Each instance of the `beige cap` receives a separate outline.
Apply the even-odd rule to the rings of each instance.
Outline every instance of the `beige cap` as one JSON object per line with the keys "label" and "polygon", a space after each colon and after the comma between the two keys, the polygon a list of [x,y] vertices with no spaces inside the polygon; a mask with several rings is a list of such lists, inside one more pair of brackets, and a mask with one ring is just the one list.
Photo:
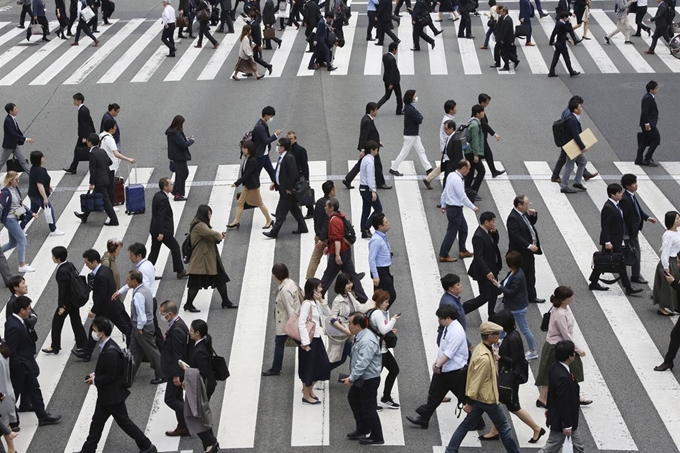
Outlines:
{"label": "beige cap", "polygon": [[503,331],[503,327],[495,323],[487,321],[488,322],[483,322],[480,327],[480,333],[482,334],[489,335],[497,333],[499,333]]}

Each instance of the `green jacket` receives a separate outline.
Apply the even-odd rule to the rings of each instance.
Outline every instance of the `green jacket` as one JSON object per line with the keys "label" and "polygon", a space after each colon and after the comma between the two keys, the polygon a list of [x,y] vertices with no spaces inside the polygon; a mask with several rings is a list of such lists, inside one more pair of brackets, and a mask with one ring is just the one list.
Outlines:
{"label": "green jacket", "polygon": [[477,156],[484,156],[484,134],[481,127],[481,123],[479,119],[473,117],[470,121],[469,125],[466,131],[467,139],[469,145],[465,153],[468,154],[473,154]]}

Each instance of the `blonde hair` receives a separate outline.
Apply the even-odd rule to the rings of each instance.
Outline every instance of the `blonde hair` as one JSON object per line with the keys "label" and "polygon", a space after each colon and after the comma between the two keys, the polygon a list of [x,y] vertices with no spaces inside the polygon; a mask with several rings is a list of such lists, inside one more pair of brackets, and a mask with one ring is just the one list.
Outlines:
{"label": "blonde hair", "polygon": [[18,175],[18,173],[14,171],[8,171],[4,179],[3,184],[5,187],[9,187],[13,179],[14,180]]}

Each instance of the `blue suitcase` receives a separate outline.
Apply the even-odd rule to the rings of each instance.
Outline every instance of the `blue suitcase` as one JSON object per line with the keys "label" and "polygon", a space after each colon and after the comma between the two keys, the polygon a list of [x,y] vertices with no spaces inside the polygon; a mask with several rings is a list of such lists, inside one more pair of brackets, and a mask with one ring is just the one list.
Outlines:
{"label": "blue suitcase", "polygon": [[[126,214],[131,215],[145,213],[145,187],[141,184],[129,184],[125,189],[125,194]],[[135,181],[137,181],[136,165],[134,168],[135,176]]]}

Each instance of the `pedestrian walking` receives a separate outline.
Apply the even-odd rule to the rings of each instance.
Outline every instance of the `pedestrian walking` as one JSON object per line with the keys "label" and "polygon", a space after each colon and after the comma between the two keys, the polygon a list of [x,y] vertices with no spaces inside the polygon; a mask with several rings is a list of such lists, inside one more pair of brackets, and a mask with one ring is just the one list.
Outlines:
{"label": "pedestrian walking", "polygon": [[380,349],[382,356],[382,366],[388,370],[388,374],[386,378],[382,396],[380,402],[383,407],[391,409],[398,409],[400,405],[393,400],[391,392],[395,383],[400,370],[397,362],[387,346],[386,337],[388,334],[395,335],[395,325],[402,315],[398,314],[392,317],[389,313],[390,297],[388,292],[381,289],[376,289],[372,297],[372,303],[369,303],[365,312],[369,321],[368,326],[380,340]]}
{"label": "pedestrian walking", "polygon": [[459,258],[472,257],[472,253],[467,250],[465,245],[468,233],[468,226],[463,213],[463,205],[476,212],[480,209],[473,204],[465,193],[464,180],[470,169],[470,165],[469,161],[463,159],[458,161],[454,166],[454,170],[447,177],[447,182],[442,193],[440,204],[442,213],[446,214],[448,223],[447,230],[439,250],[439,262],[456,262],[458,258],[450,256],[450,251],[457,236],[459,244]]}
{"label": "pedestrian walking", "polygon": [[676,211],[668,211],[665,215],[664,224],[667,230],[663,233],[661,247],[659,252],[660,260],[656,268],[652,296],[653,304],[658,306],[657,314],[667,316],[673,316],[680,309],[680,305],[678,299],[678,294],[675,290],[672,285],[669,285],[667,276],[670,276],[676,279],[680,279],[680,270],[677,265],[676,257],[680,252],[680,232],[678,229],[680,226],[680,214]]}
{"label": "pedestrian walking", "polygon": [[562,57],[569,73],[570,77],[575,77],[581,73],[572,68],[571,61],[567,47],[567,41],[570,36],[573,45],[577,45],[580,41],[577,39],[569,19],[570,14],[569,11],[561,11],[558,15],[558,19],[549,39],[549,44],[555,48],[549,72],[548,77],[557,77],[555,70],[560,57]]}
{"label": "pedestrian walking", "polygon": [[[424,29],[430,23],[431,19],[429,15],[431,13],[426,8],[423,0],[416,0],[413,10],[411,12],[411,19],[413,27],[413,31],[412,35],[413,41],[413,46],[412,51],[420,51],[420,38],[421,38],[431,45],[432,49],[434,49],[435,45],[434,39],[427,35]],[[408,104],[411,102],[406,102],[405,98],[404,103]]]}
{"label": "pedestrian walking", "polygon": [[616,34],[621,33],[623,34],[625,39],[624,44],[634,44],[630,39],[630,32],[628,19],[628,15],[631,8],[636,2],[636,0],[616,0],[614,8],[616,19],[616,29],[604,37],[604,40],[607,45],[610,45],[610,41]]}
{"label": "pedestrian walking", "polygon": [[428,159],[419,134],[419,128],[423,121],[423,116],[417,109],[415,104],[419,101],[416,90],[410,89],[405,92],[403,101],[405,106],[404,111],[403,145],[399,154],[392,164],[389,173],[395,176],[404,176],[398,170],[400,165],[406,158],[414,147],[427,176],[433,169]]}
{"label": "pedestrian walking", "polygon": [[[395,12],[395,16],[392,15],[392,2],[389,0],[378,0],[378,3],[375,20],[377,32],[376,33],[376,46],[384,46],[384,36],[388,35],[393,42],[402,42],[393,32],[394,25],[393,24],[394,17],[398,20],[397,14]],[[410,7],[410,0],[409,0],[409,9]]]}
{"label": "pedestrian walking", "polygon": [[432,190],[431,182],[444,171],[444,187],[448,176],[453,170],[453,166],[463,158],[463,150],[459,143],[456,145],[449,139],[456,130],[455,119],[455,115],[457,111],[456,102],[453,100],[447,100],[444,105],[445,114],[440,129],[440,150],[442,157],[441,161],[433,171],[429,173],[423,181],[425,186],[428,190]]}
{"label": "pedestrian walking", "polygon": [[540,244],[540,240],[535,225],[538,219],[538,215],[535,209],[530,208],[529,198],[522,194],[515,197],[513,201],[513,208],[508,216],[506,223],[508,234],[508,252],[515,251],[521,254],[521,267],[524,273],[526,279],[528,295],[528,299],[530,303],[544,303],[545,299],[538,298],[535,286],[536,281],[535,262],[535,255],[539,255],[543,254]]}
{"label": "pedestrian walking", "polygon": [[464,151],[465,157],[470,164],[470,170],[465,177],[465,188],[474,191],[476,201],[480,201],[481,197],[477,195],[483,181],[486,171],[482,160],[485,156],[485,141],[484,137],[486,134],[483,129],[481,121],[485,116],[485,108],[478,104],[472,107],[471,117],[465,132],[468,146]]}
{"label": "pedestrian walking", "polygon": [[331,371],[345,363],[348,356],[350,356],[354,337],[349,328],[349,318],[352,313],[361,312],[363,307],[356,299],[352,293],[353,288],[353,284],[350,278],[347,274],[340,272],[336,279],[334,290],[337,295],[333,301],[329,320],[329,324],[333,326],[339,332],[326,331],[327,337],[327,352],[330,364]]}
{"label": "pedestrian walking", "polygon": [[213,45],[213,49],[218,49],[219,44],[209,31],[209,27],[211,7],[205,0],[198,0],[197,5],[195,9],[196,13],[196,17],[199,23],[199,35],[197,44],[193,47],[198,48],[202,47],[203,38],[206,37]]}
{"label": "pedestrian walking", "polygon": [[372,141],[368,141],[365,148],[366,154],[362,160],[360,170],[360,184],[359,189],[362,200],[362,212],[360,221],[362,238],[371,238],[370,230],[374,216],[382,213],[382,205],[377,192],[375,164],[374,157],[378,154],[379,144]]}
{"label": "pedestrian walking", "polygon": [[[88,5],[87,0],[78,0],[76,14],[77,19],[78,17],[78,24],[75,35],[75,39],[71,46],[78,46],[79,44],[80,33],[84,32],[86,36],[92,39],[94,43],[92,47],[97,47],[100,42],[94,35],[93,32],[96,32],[97,18],[96,13],[93,8]],[[91,21],[89,22],[84,19],[83,10],[88,9],[95,13]],[[93,30],[89,29],[91,25],[93,25]]]}
{"label": "pedestrian walking", "polygon": [[486,303],[488,310],[488,316],[491,317],[495,311],[496,300],[500,291],[494,286],[493,281],[498,277],[502,264],[500,252],[498,247],[499,237],[495,222],[497,218],[493,212],[487,211],[480,214],[479,225],[472,238],[474,257],[468,271],[468,275],[478,282],[479,295],[473,299],[465,302],[464,306],[466,314],[479,308]]}
{"label": "pedestrian walking", "polygon": [[[585,153],[589,150],[583,142],[580,136],[582,129],[580,118],[583,112],[583,104],[575,100],[569,102],[569,109],[571,114],[567,116],[563,124],[564,142],[566,144],[573,140],[579,148],[581,152],[573,159],[567,155],[560,184],[560,193],[571,194],[587,190],[582,183],[583,174],[588,161]],[[573,188],[569,187],[569,183],[574,165],[575,163],[577,167],[573,185]]]}
{"label": "pedestrian walking", "polygon": [[390,224],[388,219],[383,212],[374,216],[372,222],[375,230],[369,242],[369,265],[371,276],[373,280],[374,290],[379,289],[387,291],[390,296],[390,307],[396,300],[397,295],[394,285],[394,278],[390,271],[390,267],[392,264],[393,253],[387,235],[390,228]]}
{"label": "pedestrian walking", "polygon": [[174,232],[175,228],[173,212],[169,202],[169,196],[173,189],[173,183],[169,178],[165,177],[159,180],[159,191],[154,196],[152,202],[150,230],[151,246],[148,261],[155,266],[160,251],[161,245],[165,245],[170,251],[173,264],[173,270],[179,280],[187,276],[182,259],[180,246],[175,238]]}
{"label": "pedestrian walking", "polygon": [[664,0],[657,0],[659,4],[657,11],[654,17],[649,20],[655,23],[655,28],[650,47],[644,52],[647,54],[655,54],[655,48],[659,38],[663,38],[669,44],[671,35],[670,37],[669,31],[672,24],[672,20],[675,14],[674,9],[669,3]]}
{"label": "pedestrian walking", "polygon": [[246,206],[259,208],[265,218],[266,222],[262,229],[267,229],[272,228],[273,222],[267,207],[261,199],[260,188],[260,176],[261,169],[255,156],[255,146],[252,141],[248,140],[243,143],[242,150],[242,155],[244,160],[241,165],[239,178],[231,186],[236,187],[243,185],[243,189],[238,197],[236,213],[233,221],[226,227],[230,229],[234,228],[239,229],[241,216]]}
{"label": "pedestrian walking", "polygon": [[78,163],[81,161],[89,161],[89,156],[88,152],[87,139],[90,135],[96,132],[92,118],[88,107],[84,105],[84,96],[80,93],[73,94],[73,105],[77,107],[78,112],[77,116],[78,128],[78,138],[74,150],[74,157],[72,163],[66,168],[62,168],[65,172],[75,175],[77,170]]}
{"label": "pedestrian walking", "polygon": [[636,165],[649,166],[654,167],[658,165],[653,159],[653,155],[660,143],[660,135],[657,126],[659,113],[656,101],[656,96],[659,90],[659,86],[657,82],[653,80],[646,84],[646,92],[642,99],[639,125],[642,130],[638,135],[638,147],[635,162]]}
{"label": "pedestrian walking", "polygon": [[[298,169],[298,176],[308,182],[310,182],[310,175],[307,150],[298,143],[297,135],[294,131],[290,131],[286,134],[286,138],[291,142],[290,152],[295,159],[296,165]],[[314,200],[311,196],[307,197],[310,201],[306,204],[307,212],[304,218],[307,219],[312,219],[313,217]]]}
{"label": "pedestrian walking", "polygon": [[164,44],[168,47],[169,52],[167,56],[171,58],[175,57],[176,49],[173,36],[174,36],[176,17],[174,8],[170,4],[170,0],[164,0],[162,3],[164,7],[161,20],[163,27],[163,31],[161,39]]}
{"label": "pedestrian walking", "polygon": [[[360,124],[360,135],[358,143],[359,159],[352,169],[346,175],[342,182],[345,187],[349,189],[355,188],[351,184],[355,177],[359,174],[362,160],[366,153],[366,144],[370,141],[376,142],[382,147],[384,146],[380,139],[380,135],[375,124],[375,117],[377,116],[379,108],[377,103],[373,102],[368,102],[365,108],[365,114],[362,118]],[[379,150],[378,154],[374,157],[376,184],[378,188],[387,190],[393,187],[386,185],[383,173],[383,168]]]}
{"label": "pedestrian walking", "polygon": [[280,138],[283,130],[278,128],[274,133],[270,135],[269,130],[269,124],[274,118],[276,114],[275,108],[271,106],[267,106],[262,109],[261,116],[256,123],[252,131],[252,140],[256,148],[256,155],[260,168],[265,170],[268,174],[272,182],[276,181],[276,173],[272,165],[270,156],[271,144]]}
{"label": "pedestrian walking", "polygon": [[256,76],[256,80],[262,79],[265,75],[260,75],[257,69],[257,64],[254,59],[254,49],[256,45],[252,40],[251,34],[252,30],[250,25],[246,24],[242,27],[241,34],[239,38],[240,42],[239,51],[239,58],[235,67],[234,72],[231,78],[236,81],[242,80],[238,76],[239,73],[254,73]]}
{"label": "pedestrian walking", "polygon": [[174,201],[187,201],[185,184],[189,174],[188,166],[187,162],[191,160],[191,155],[188,148],[195,143],[193,135],[187,138],[183,130],[185,119],[180,115],[176,115],[173,119],[169,127],[165,132],[167,138],[168,152],[168,158],[172,164],[171,171],[175,171],[175,180],[173,189]]}
{"label": "pedestrian walking", "polygon": [[397,63],[396,56],[398,49],[398,42],[394,41],[388,45],[388,52],[384,54],[382,60],[384,69],[383,74],[383,80],[385,88],[385,95],[378,101],[377,105],[378,109],[389,100],[394,91],[397,103],[396,115],[403,115],[403,103],[400,84],[400,73]]}
{"label": "pedestrian walking", "polygon": [[[635,3],[635,9],[634,7],[635,16],[636,32],[631,36],[640,37],[641,35],[641,30],[647,32],[648,36],[651,36],[651,28],[644,24],[644,19],[646,15],[648,7],[648,0],[637,0]],[[633,10],[633,8],[630,9]]]}
{"label": "pedestrian walking", "polygon": [[49,225],[50,237],[62,236],[66,233],[56,228],[56,215],[49,198],[54,188],[50,186],[51,178],[47,170],[43,167],[45,160],[44,154],[40,151],[32,151],[30,155],[30,159],[32,167],[29,174],[29,181],[28,196],[30,200],[30,205],[31,211],[37,213],[42,207]]}
{"label": "pedestrian walking", "polygon": [[[119,222],[116,214],[113,208],[112,201],[109,197],[110,173],[109,169],[112,163],[107,154],[102,148],[98,147],[99,143],[99,137],[96,133],[92,133],[87,139],[87,143],[89,150],[90,166],[89,191],[102,195],[102,200],[104,209],[109,219],[108,222],[104,222],[104,226],[118,226]],[[91,211],[86,210],[82,213],[74,212],[75,216],[80,219],[82,223],[86,223]]]}
{"label": "pedestrian walking", "polygon": [[101,257],[101,264],[106,267],[110,268],[113,274],[116,289],[121,287],[120,276],[118,265],[116,259],[123,247],[123,242],[115,238],[112,238],[107,241],[106,249],[107,249]]}
{"label": "pedestrian walking", "polygon": [[4,178],[3,187],[0,193],[0,206],[3,210],[0,214],[0,221],[5,227],[8,233],[8,242],[2,245],[2,252],[4,253],[17,247],[17,257],[19,262],[18,273],[34,272],[36,269],[26,264],[26,255],[27,240],[24,230],[25,225],[32,219],[38,217],[38,214],[31,211],[28,207],[23,204],[21,193],[18,186],[19,182],[19,175],[13,171],[8,171]]}
{"label": "pedestrian walking", "polygon": [[638,200],[636,194],[638,187],[637,177],[632,174],[624,174],[621,179],[621,184],[625,190],[619,203],[623,211],[624,217],[624,223],[628,232],[628,239],[624,238],[625,246],[634,251],[635,259],[631,271],[631,282],[646,284],[649,282],[640,275],[641,267],[641,251],[638,236],[643,227],[644,222],[648,221],[652,224],[657,224],[657,219],[648,215],[643,209]]}

